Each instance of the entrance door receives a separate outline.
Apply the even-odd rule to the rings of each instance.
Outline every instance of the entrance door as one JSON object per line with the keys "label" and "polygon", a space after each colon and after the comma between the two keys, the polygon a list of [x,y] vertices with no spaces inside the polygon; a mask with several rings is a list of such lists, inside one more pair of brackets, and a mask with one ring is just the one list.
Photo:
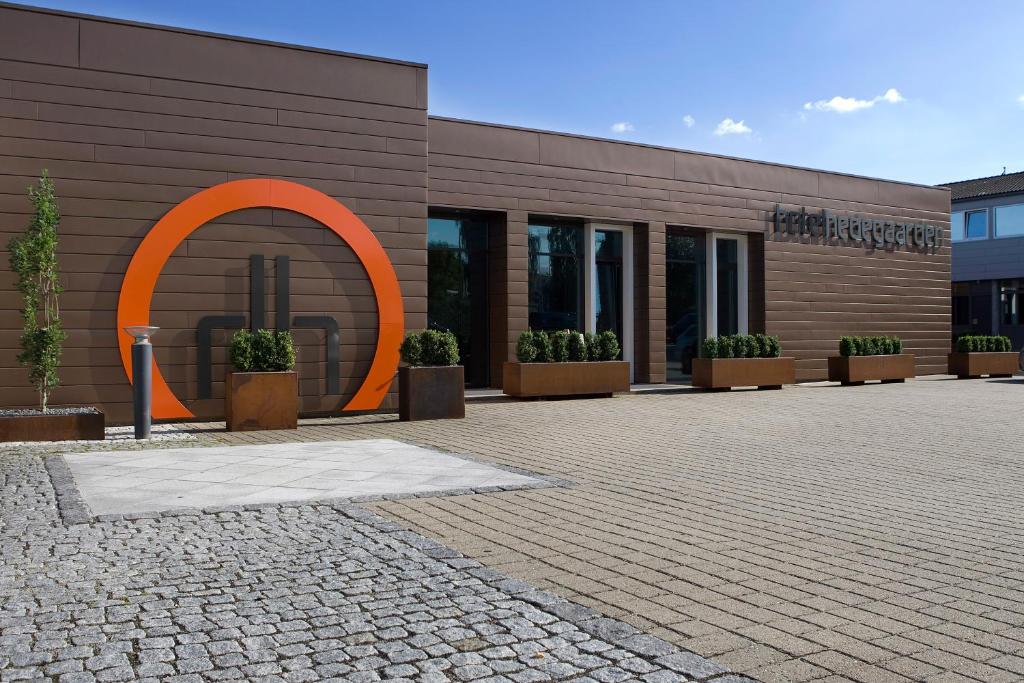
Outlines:
{"label": "entrance door", "polygon": [[460,363],[464,366],[466,385],[472,387],[486,387],[489,381],[487,275],[487,242],[488,224],[484,218],[457,214],[449,215],[430,215],[428,222],[428,328],[451,331],[457,336],[460,352]]}
{"label": "entrance door", "polygon": [[700,346],[705,335],[705,239],[703,235],[690,235],[669,232],[666,237],[666,341],[667,381],[687,380],[692,372],[692,359],[698,356]]}

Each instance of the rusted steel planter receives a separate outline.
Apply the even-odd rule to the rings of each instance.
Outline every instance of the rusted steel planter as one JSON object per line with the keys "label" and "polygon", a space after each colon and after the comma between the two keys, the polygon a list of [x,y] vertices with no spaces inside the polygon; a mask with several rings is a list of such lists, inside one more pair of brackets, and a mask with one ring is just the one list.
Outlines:
{"label": "rusted steel planter", "polygon": [[39,441],[105,440],[105,416],[101,411],[92,412],[4,415],[0,416],[0,442]]}
{"label": "rusted steel planter", "polygon": [[399,416],[401,421],[412,421],[442,419],[459,419],[465,417],[465,383],[463,366],[439,366],[435,367],[399,367]]}
{"label": "rusted steel planter", "polygon": [[755,386],[759,389],[780,389],[782,385],[795,383],[795,359],[791,357],[778,357],[774,358],[694,358],[691,383],[695,387],[707,389],[730,389],[734,387]]}
{"label": "rusted steel planter", "polygon": [[609,396],[616,392],[628,392],[630,388],[629,363],[625,361],[596,361],[586,362],[524,363],[506,362],[503,367],[503,392],[507,395],[520,398],[537,397],[591,396]]}
{"label": "rusted steel planter", "polygon": [[855,356],[832,356],[828,358],[828,373],[829,381],[840,382],[844,385],[857,385],[869,381],[880,381],[884,383],[902,382],[915,376],[915,358],[913,354],[887,354],[883,355]]}
{"label": "rusted steel planter", "polygon": [[948,374],[956,375],[959,379],[978,378],[986,375],[990,377],[1011,377],[1018,368],[1018,354],[1014,352],[953,352],[948,355]]}
{"label": "rusted steel planter", "polygon": [[297,428],[298,406],[297,374],[293,371],[274,372],[231,372],[226,375],[225,400],[225,413],[228,431],[278,430]]}

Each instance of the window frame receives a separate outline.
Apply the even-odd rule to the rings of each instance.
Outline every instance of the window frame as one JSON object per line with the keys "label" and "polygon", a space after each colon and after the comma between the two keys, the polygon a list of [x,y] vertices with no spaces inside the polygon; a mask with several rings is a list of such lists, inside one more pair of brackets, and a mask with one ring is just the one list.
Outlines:
{"label": "window frame", "polygon": [[[979,241],[988,239],[992,236],[991,221],[989,214],[989,209],[987,208],[972,209],[963,211],[964,216],[963,227],[963,237],[960,241],[966,242],[973,241]],[[985,224],[986,232],[984,236],[976,237],[972,237],[968,236],[968,227],[969,215],[978,213],[985,214]]]}
{"label": "window frame", "polygon": [[993,224],[991,233],[993,239],[1011,239],[1024,237],[1024,231],[1017,234],[1009,235],[999,235],[999,231],[998,227],[999,221],[998,217],[999,209],[1018,207],[1021,207],[1024,211],[1024,203],[1016,203],[1012,204],[1002,205],[993,207]]}

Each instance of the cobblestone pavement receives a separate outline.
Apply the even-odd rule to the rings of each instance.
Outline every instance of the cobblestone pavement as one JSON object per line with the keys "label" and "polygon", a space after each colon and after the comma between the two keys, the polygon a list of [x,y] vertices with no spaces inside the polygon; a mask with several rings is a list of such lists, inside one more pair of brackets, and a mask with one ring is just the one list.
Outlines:
{"label": "cobblestone pavement", "polygon": [[408,500],[378,504],[377,510],[501,571],[557,593],[765,681],[1024,681],[1024,379],[1010,380],[918,380],[901,385],[803,386],[779,391],[620,397],[604,400],[471,405],[465,421],[400,424],[369,421],[301,430],[304,438],[362,438],[385,435],[576,481],[575,487],[481,496]]}
{"label": "cobblestone pavement", "polygon": [[517,580],[513,580],[365,510],[340,504],[272,505],[127,515],[120,519],[65,525],[59,517],[50,474],[68,469],[33,454],[5,448],[0,459],[0,681],[37,679],[70,683],[141,680],[189,683],[213,680],[282,681],[460,681],[515,682],[570,680],[596,682],[713,680],[717,683],[741,683],[746,680],[705,659]]}

